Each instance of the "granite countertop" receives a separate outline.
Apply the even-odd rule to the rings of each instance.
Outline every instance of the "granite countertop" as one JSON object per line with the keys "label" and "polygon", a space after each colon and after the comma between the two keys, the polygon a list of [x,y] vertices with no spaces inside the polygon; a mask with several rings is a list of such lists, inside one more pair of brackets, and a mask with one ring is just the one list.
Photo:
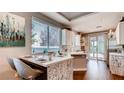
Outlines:
{"label": "granite countertop", "polygon": [[66,60],[73,59],[73,57],[71,56],[66,56],[64,57],[53,57],[51,61],[48,60],[44,61],[39,61],[35,58],[29,57],[30,58],[26,57],[22,57],[21,59],[23,59],[23,60],[31,62],[39,65],[45,67],[47,67],[51,65],[56,63],[65,61]]}
{"label": "granite countertop", "polygon": [[108,53],[111,55],[122,56],[124,56],[124,54],[122,53]]}
{"label": "granite countertop", "polygon": [[71,55],[87,55],[87,53],[85,53],[82,51],[78,52],[71,52]]}

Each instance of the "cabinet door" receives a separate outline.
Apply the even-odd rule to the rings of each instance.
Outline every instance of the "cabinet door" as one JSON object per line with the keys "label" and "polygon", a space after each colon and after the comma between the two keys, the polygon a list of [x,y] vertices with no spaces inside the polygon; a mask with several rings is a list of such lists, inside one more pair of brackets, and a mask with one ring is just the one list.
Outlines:
{"label": "cabinet door", "polygon": [[120,22],[122,23],[119,23],[116,29],[116,34],[117,44],[124,44],[124,22]]}
{"label": "cabinet door", "polygon": [[124,44],[124,22],[121,22],[120,25],[119,30],[120,28],[119,33],[119,38],[120,44]]}
{"label": "cabinet door", "polygon": [[119,36],[120,38],[119,33],[119,23],[116,29],[116,36],[117,44],[121,43],[120,42],[120,40]]}
{"label": "cabinet door", "polygon": [[67,35],[66,30],[62,30],[62,45],[67,45],[67,41],[66,43],[67,39]]}

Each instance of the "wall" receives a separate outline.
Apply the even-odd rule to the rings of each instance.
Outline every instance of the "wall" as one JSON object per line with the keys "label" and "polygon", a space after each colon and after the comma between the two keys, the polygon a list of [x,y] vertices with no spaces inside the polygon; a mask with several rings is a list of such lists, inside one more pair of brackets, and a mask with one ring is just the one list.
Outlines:
{"label": "wall", "polygon": [[[31,54],[31,38],[32,22],[32,16],[37,18],[40,19],[47,21],[47,22],[55,25],[58,26],[62,27],[62,25],[44,16],[40,13],[36,12],[13,12],[13,14],[21,16],[25,18],[25,26],[26,42],[25,47],[12,47],[4,48],[0,48],[0,70],[1,68],[0,73],[0,79],[14,79],[12,74],[10,73],[12,73],[12,69],[10,67],[7,62],[6,57],[10,56],[15,57],[29,55]],[[7,77],[8,76],[10,77]]]}
{"label": "wall", "polygon": [[61,25],[52,20],[51,20],[46,17],[42,15],[40,14],[42,13],[35,12],[31,13],[33,12],[16,12],[12,13],[20,16],[21,16],[25,18],[25,29],[26,39],[26,43],[25,47],[16,47],[4,48],[0,48],[0,57],[7,56],[19,56],[30,55],[31,53],[31,37],[32,23],[32,16],[35,17],[36,17],[43,20],[47,21],[52,24],[59,26],[61,26]]}

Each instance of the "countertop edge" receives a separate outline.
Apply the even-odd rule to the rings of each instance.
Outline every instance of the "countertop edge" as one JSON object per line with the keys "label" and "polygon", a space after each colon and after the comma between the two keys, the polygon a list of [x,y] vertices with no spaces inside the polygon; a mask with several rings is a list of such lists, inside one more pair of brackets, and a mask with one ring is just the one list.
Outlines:
{"label": "countertop edge", "polygon": [[109,53],[109,55],[121,56],[124,56],[124,54],[120,53]]}

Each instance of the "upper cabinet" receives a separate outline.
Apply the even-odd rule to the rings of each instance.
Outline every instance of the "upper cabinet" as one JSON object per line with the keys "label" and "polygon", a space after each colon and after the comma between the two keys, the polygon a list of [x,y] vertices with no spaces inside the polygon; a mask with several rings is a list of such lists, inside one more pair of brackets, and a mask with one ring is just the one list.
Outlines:
{"label": "upper cabinet", "polygon": [[62,45],[69,46],[73,45],[72,44],[72,31],[65,29],[63,29],[62,32]]}
{"label": "upper cabinet", "polygon": [[121,45],[124,44],[124,22],[120,22],[117,27],[116,30],[116,36],[117,44]]}

